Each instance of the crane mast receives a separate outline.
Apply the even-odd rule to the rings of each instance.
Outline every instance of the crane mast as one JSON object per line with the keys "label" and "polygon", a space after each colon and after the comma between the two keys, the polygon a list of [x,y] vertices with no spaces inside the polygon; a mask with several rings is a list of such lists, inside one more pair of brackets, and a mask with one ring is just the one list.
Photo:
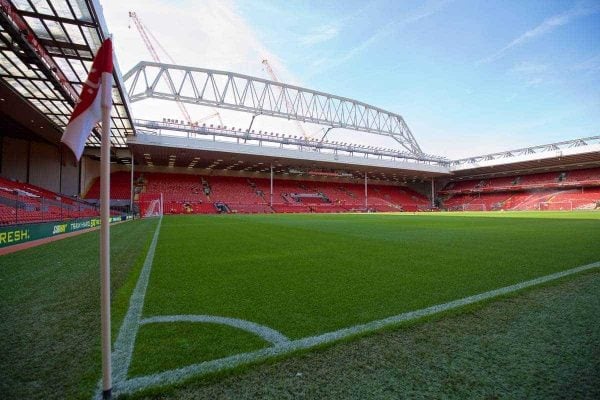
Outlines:
{"label": "crane mast", "polygon": [[216,117],[217,117],[220,123],[220,126],[223,126],[223,122],[222,120],[219,112],[215,112],[215,113],[209,115],[202,118],[195,122],[196,123],[200,123],[205,121],[211,118]]}
{"label": "crane mast", "polygon": [[[262,59],[262,63],[265,67],[267,72],[271,78],[271,79],[277,83],[281,83],[275,74],[269,63],[267,59]],[[298,120],[294,120],[297,125],[297,126],[303,137],[307,138],[308,137],[313,137],[307,134],[302,125]],[[290,109],[290,112],[293,108],[293,107],[289,100],[286,96],[284,96],[284,100],[289,111]]]}
{"label": "crane mast", "polygon": [[[143,24],[138,17],[136,13],[130,11],[129,16],[140,34],[145,45],[150,53],[152,57],[155,62],[161,62],[160,58],[153,45]],[[185,119],[188,124],[192,124],[192,119],[185,106],[182,102],[176,101],[177,104]],[[172,82],[165,77],[165,81],[173,93],[177,93]],[[164,50],[158,41],[154,37],[154,39],[164,52]],[[166,56],[173,61],[171,57],[165,52]]]}

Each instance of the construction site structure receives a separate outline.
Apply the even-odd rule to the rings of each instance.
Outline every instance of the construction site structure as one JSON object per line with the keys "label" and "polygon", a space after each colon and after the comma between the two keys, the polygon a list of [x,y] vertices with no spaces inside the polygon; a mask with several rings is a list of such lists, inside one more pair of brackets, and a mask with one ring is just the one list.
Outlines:
{"label": "construction site structure", "polygon": [[[151,56],[155,62],[161,62],[160,57],[153,44],[153,41],[167,57],[171,63],[176,64],[175,61],[147,27],[143,23],[137,15],[136,12],[130,11],[129,14],[130,19],[134,24]],[[194,123],[184,103],[180,101],[175,101],[180,110],[186,122],[191,125]],[[218,117],[221,126],[224,125],[219,112],[214,113],[195,122],[196,124],[214,117]],[[171,80],[164,76],[164,80],[171,90],[176,93],[176,91]]]}
{"label": "construction site structure", "polygon": [[[267,72],[272,80],[278,83],[281,83],[274,72],[267,59],[263,59],[262,64],[264,65]],[[305,138],[312,138],[312,136],[306,133],[305,129],[300,122],[296,120],[295,122],[301,134]],[[284,100],[289,111],[293,110],[293,106],[288,98],[284,95]]]}

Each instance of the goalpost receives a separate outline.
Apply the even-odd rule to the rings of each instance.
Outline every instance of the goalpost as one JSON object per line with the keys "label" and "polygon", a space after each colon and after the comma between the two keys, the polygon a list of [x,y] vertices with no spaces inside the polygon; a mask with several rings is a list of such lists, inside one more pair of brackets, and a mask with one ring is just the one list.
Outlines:
{"label": "goalpost", "polygon": [[573,209],[573,202],[569,200],[565,201],[553,202],[540,202],[538,205],[538,210],[543,211],[549,210],[550,211],[572,211]]}
{"label": "goalpost", "polygon": [[158,216],[163,216],[164,206],[163,197],[162,193],[155,198],[149,199],[147,198],[142,201],[139,201],[139,207],[140,215],[142,218]]}
{"label": "goalpost", "polygon": [[473,203],[469,203],[471,204],[463,204],[462,207],[462,211],[487,211],[486,205],[484,204],[479,203],[475,204]]}

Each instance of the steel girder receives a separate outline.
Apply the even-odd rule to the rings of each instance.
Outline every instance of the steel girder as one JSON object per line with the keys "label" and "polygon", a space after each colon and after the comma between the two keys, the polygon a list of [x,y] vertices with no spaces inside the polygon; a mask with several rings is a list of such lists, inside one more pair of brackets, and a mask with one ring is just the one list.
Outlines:
{"label": "steel girder", "polygon": [[351,155],[361,154],[365,157],[371,156],[378,157],[389,157],[396,160],[413,161],[444,166],[449,166],[449,160],[443,157],[425,154],[416,155],[407,151],[399,151],[391,149],[372,146],[324,141],[313,139],[307,140],[300,138],[280,136],[261,131],[257,133],[232,129],[190,125],[182,121],[182,123],[153,121],[136,119],[134,123],[139,130],[151,135],[161,135],[162,130],[184,132],[190,137],[196,137],[196,135],[207,135],[222,138],[236,139],[245,141],[249,140],[263,142],[278,143],[281,147],[293,145],[318,152],[322,150],[345,152]]}
{"label": "steel girder", "polygon": [[596,144],[600,144],[600,136],[592,136],[583,138],[529,147],[506,151],[461,159],[451,161],[449,165],[455,166],[478,163],[484,161],[488,161],[500,159],[505,159],[520,156],[550,152],[555,152],[570,148],[576,148],[588,146]]}
{"label": "steel girder", "polygon": [[319,124],[336,128],[343,128],[391,137],[412,154],[419,155],[423,153],[408,126],[400,115],[354,100],[330,94],[231,72],[143,61],[139,63],[123,76],[131,103],[148,98],[155,98],[209,106],[251,113],[257,115],[265,115]]}

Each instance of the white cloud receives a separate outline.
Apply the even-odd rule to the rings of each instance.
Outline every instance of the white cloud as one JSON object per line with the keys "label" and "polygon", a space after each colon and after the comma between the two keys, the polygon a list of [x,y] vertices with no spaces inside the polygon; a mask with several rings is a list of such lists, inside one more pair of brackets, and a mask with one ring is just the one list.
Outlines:
{"label": "white cloud", "polygon": [[521,62],[517,64],[510,69],[510,72],[521,74],[539,74],[544,72],[548,70],[549,66],[545,64],[538,63],[525,61],[526,62]]}
{"label": "white cloud", "polygon": [[393,33],[398,29],[416,22],[437,13],[442,10],[444,6],[454,0],[442,0],[438,1],[429,2],[401,18],[392,20],[376,31],[370,36],[355,46],[344,53],[333,58],[329,58],[325,61],[320,63],[319,67],[313,71],[312,76],[317,75],[344,64],[376,43]]}
{"label": "white cloud", "polygon": [[591,15],[600,11],[600,6],[594,5],[589,7],[580,5],[578,5],[573,8],[563,13],[549,17],[538,25],[527,31],[515,39],[499,50],[489,56],[478,61],[477,64],[484,64],[493,62],[501,58],[512,48],[517,47],[534,39],[548,34],[560,27],[566,25],[576,18]]}
{"label": "white cloud", "polygon": [[[490,125],[480,122],[469,122],[461,123],[457,126],[446,124],[442,121],[428,122],[419,121],[420,144],[426,146],[428,152],[453,159],[457,159],[516,149],[531,146],[556,142],[564,139],[567,133],[572,138],[588,136],[588,132],[574,126],[566,133],[561,128],[565,122],[581,114],[582,110],[578,108],[570,108],[562,111],[549,114],[537,114],[525,118],[510,120],[501,123]],[[440,136],[446,138],[446,140],[440,140]]]}
{"label": "white cloud", "polygon": [[[129,23],[128,12],[135,11],[150,33],[157,39],[177,64],[236,72],[269,79],[261,61],[266,58],[276,73],[280,81],[304,86],[286,66],[284,61],[270,50],[261,40],[249,22],[237,10],[232,0],[205,0],[201,2],[190,0],[180,0],[175,7],[169,0],[129,0],[126,4],[119,0],[104,0],[103,5],[105,18],[114,38],[114,46],[123,74],[142,60],[152,60],[150,55],[133,23]],[[159,120],[166,118],[183,120],[183,115],[174,102],[151,99],[132,103],[133,116],[140,119]],[[252,129],[296,135],[302,134],[295,121],[261,115],[255,119]],[[383,144],[381,137],[334,128],[327,138],[346,141],[351,136],[356,143]],[[219,109],[225,126],[246,129],[250,123],[253,114]],[[214,113],[215,109],[202,106],[185,104],[193,120],[199,120]],[[302,126],[307,134],[321,138],[322,126],[306,123]],[[355,13],[335,22],[340,24],[354,17]],[[208,124],[218,124],[218,120],[214,118],[204,122]],[[162,62],[169,62],[165,55],[161,54]]]}
{"label": "white cloud", "polygon": [[550,66],[551,65],[539,63],[526,61],[518,63],[508,70],[508,73],[514,76],[519,80],[524,82],[528,86],[538,86],[544,83],[547,83],[549,79],[552,80],[553,71]]}
{"label": "white cloud", "polygon": [[576,71],[581,71],[589,73],[600,71],[600,54],[596,54],[596,55],[582,62],[576,64],[572,66],[572,69]]}
{"label": "white cloud", "polygon": [[[263,73],[261,62],[263,58],[267,58],[287,80],[293,78],[280,59],[266,48],[248,23],[237,13],[233,3],[228,0],[207,0],[200,2],[189,0],[181,0],[175,7],[170,1],[152,0],[130,0],[125,4],[118,0],[107,0],[104,4],[104,11],[109,28],[114,34],[114,40],[120,62],[124,69],[128,69],[140,60],[151,59],[150,55],[133,24],[129,24],[128,11],[135,11],[150,33],[159,40],[162,45],[178,64],[237,71],[245,74],[259,75]],[[160,54],[164,61],[168,61],[164,54]]]}
{"label": "white cloud", "polygon": [[299,43],[304,46],[311,46],[328,41],[338,36],[340,29],[338,25],[327,25],[313,29],[310,33],[300,37]]}
{"label": "white cloud", "polygon": [[298,42],[304,46],[311,46],[326,42],[338,36],[342,30],[346,28],[350,22],[359,17],[364,15],[367,10],[375,5],[373,1],[369,1],[362,7],[354,11],[354,12],[341,17],[335,20],[331,20],[329,23],[312,28],[309,33],[299,37]]}
{"label": "white cloud", "polygon": [[[229,0],[180,0],[175,7],[172,2],[167,0],[131,0],[124,2],[117,0],[105,0],[103,4],[104,13],[109,29],[113,35],[114,46],[123,74],[140,61],[152,59],[133,23],[129,22],[128,11],[135,11],[150,34],[156,38],[173,59],[176,64],[235,72],[270,79],[262,64],[262,59],[267,59],[280,80],[287,83],[300,84],[299,80],[290,72],[282,60],[262,43],[254,29],[237,11],[233,2]],[[135,118],[159,120],[163,118],[184,119],[182,114],[175,103],[151,99],[131,104]],[[254,127],[271,131],[296,133],[297,128],[286,120],[264,117],[257,118]],[[225,125],[246,128],[250,124],[251,114],[219,109]],[[214,108],[185,104],[193,120],[198,120],[214,113]],[[171,62],[161,50],[157,48],[163,62]],[[219,124],[216,118],[205,123]]]}

